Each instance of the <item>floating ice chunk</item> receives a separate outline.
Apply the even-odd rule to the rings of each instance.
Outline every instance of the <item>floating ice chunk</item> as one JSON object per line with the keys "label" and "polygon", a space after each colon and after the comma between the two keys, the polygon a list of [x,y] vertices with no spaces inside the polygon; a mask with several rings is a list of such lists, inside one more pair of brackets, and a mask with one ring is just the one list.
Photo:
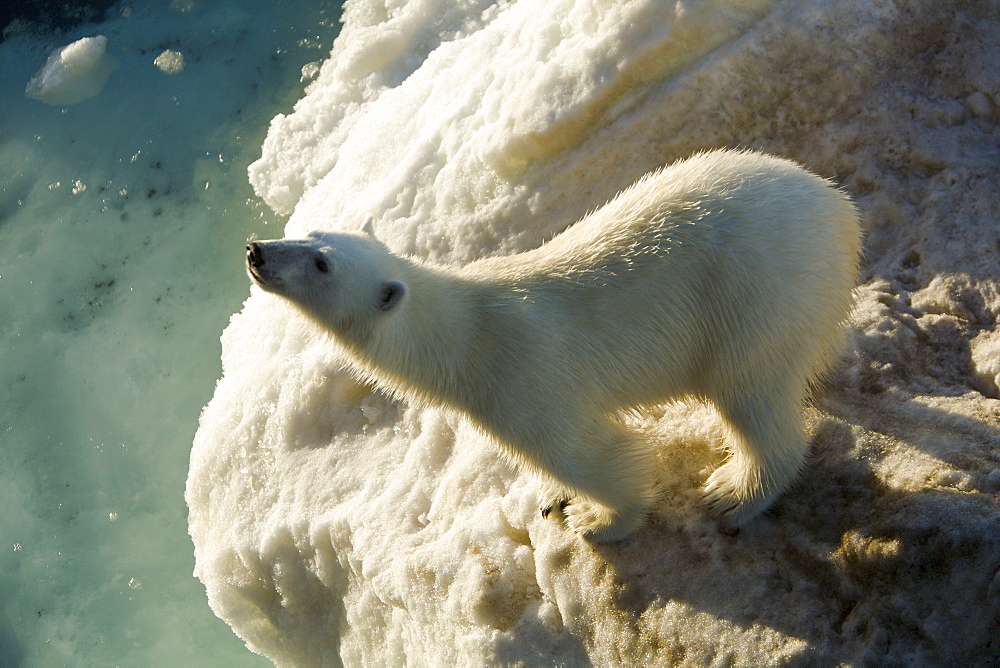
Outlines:
{"label": "floating ice chunk", "polygon": [[190,14],[197,8],[198,3],[194,0],[172,0],[170,7],[173,10],[181,13]]}
{"label": "floating ice chunk", "polygon": [[106,52],[107,38],[101,35],[81,39],[52,52],[43,66],[28,82],[25,92],[26,96],[51,105],[62,106],[75,104],[98,94],[102,89],[111,73],[119,64],[116,58]]}
{"label": "floating ice chunk", "polygon": [[185,65],[183,53],[168,49],[162,52],[154,61],[154,65],[163,72],[169,75],[174,75],[179,73],[184,69]]}
{"label": "floating ice chunk", "polygon": [[300,81],[304,83],[314,80],[319,74],[321,66],[321,61],[315,61],[308,63],[301,68],[301,74]]}

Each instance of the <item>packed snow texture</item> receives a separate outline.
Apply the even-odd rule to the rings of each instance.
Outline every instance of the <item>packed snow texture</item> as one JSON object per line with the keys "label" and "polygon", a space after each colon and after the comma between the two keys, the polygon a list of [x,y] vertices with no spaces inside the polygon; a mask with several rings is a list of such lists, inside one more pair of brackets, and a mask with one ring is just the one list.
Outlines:
{"label": "packed snow texture", "polygon": [[106,83],[111,73],[118,65],[117,59],[107,53],[107,37],[100,35],[92,37],[85,37],[53,51],[43,66],[30,80],[24,93],[27,97],[39,100],[47,104],[62,106],[75,104],[97,95]]}
{"label": "packed snow texture", "polygon": [[353,381],[339,347],[278,299],[255,290],[223,335],[223,375],[194,441],[187,495],[197,568],[213,609],[256,651],[283,665],[554,663],[723,665],[871,663],[990,663],[1000,660],[1000,267],[998,107],[1000,95],[1000,14],[995,3],[867,0],[782,2],[518,0],[513,2],[415,0],[408,3],[349,1],[330,57],[291,114],[273,119],[261,159],[248,170],[253,186],[274,210],[292,212],[285,235],[360,227],[370,215],[377,235],[395,251],[451,264],[534,248],[652,169],[703,148],[747,146],[789,157],[842,184],[856,199],[866,224],[866,254],[850,346],[842,367],[806,410],[814,454],[800,481],[768,514],[732,536],[700,504],[700,486],[721,460],[719,420],[709,406],[683,401],[624,418],[657,449],[659,499],[647,525],[622,543],[594,547],[538,513],[535,481],[504,464],[495,447],[458,414],[395,400]]}

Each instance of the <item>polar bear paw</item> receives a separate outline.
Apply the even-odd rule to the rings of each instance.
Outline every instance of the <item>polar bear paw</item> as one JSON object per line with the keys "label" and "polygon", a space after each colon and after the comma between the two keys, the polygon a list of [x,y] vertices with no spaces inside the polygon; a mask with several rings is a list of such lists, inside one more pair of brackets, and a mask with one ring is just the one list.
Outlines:
{"label": "polar bear paw", "polygon": [[765,489],[760,482],[760,474],[755,475],[737,462],[731,460],[715,471],[708,479],[703,489],[704,501],[713,513],[720,517],[725,528],[733,530],[737,529],[759,515],[770,507],[778,496],[778,491]]}
{"label": "polar bear paw", "polygon": [[572,530],[595,542],[604,543],[618,541],[632,533],[642,516],[641,513],[634,513],[624,516],[603,505],[577,497],[569,502],[563,509],[567,526]]}
{"label": "polar bear paw", "polygon": [[589,497],[576,495],[555,481],[543,481],[540,486],[539,495],[539,509],[542,517],[564,521],[568,528],[594,542],[612,542],[623,539],[635,530],[646,516],[646,511],[652,500],[652,492],[644,492],[631,497],[622,498],[619,507],[610,506],[596,501]]}
{"label": "polar bear paw", "polygon": [[541,484],[539,495],[539,507],[540,513],[543,518],[547,519],[553,511],[561,513],[569,503],[573,495],[556,485],[547,482]]}

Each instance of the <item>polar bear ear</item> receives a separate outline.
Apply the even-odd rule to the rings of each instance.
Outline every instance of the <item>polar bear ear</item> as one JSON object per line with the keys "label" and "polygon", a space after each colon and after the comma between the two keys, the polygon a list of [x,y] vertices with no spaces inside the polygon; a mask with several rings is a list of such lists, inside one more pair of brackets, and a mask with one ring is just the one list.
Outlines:
{"label": "polar bear ear", "polygon": [[406,295],[407,289],[404,283],[397,281],[386,281],[382,287],[379,302],[379,308],[383,311],[387,312],[393,310],[402,302]]}
{"label": "polar bear ear", "polygon": [[366,216],[361,228],[361,231],[372,237],[376,236],[375,235],[374,226],[374,217],[370,214]]}

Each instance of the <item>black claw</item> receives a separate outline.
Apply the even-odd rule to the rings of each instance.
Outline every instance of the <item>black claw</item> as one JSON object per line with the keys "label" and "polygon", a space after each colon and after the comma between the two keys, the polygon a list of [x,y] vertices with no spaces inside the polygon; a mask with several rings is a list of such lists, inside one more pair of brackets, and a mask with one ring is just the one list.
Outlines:
{"label": "black claw", "polygon": [[553,510],[557,508],[561,513],[570,502],[566,499],[561,499],[552,505],[550,505],[541,509],[541,515],[543,519],[547,519]]}

